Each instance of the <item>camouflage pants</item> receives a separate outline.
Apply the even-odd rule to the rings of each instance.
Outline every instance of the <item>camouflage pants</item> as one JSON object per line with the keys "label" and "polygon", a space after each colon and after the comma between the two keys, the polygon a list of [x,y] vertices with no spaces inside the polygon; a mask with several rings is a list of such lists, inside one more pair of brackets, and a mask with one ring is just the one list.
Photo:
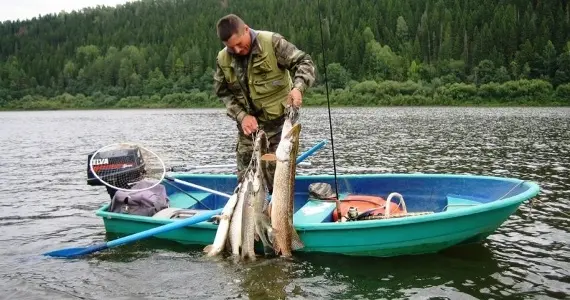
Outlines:
{"label": "camouflage pants", "polygon": [[[238,180],[240,182],[251,160],[253,152],[253,135],[247,136],[240,130],[238,130],[238,135],[236,147],[237,171]],[[278,124],[268,124],[258,123],[260,129],[264,131],[269,141],[269,153],[275,153],[276,150],[281,138],[282,126],[282,121]],[[265,162],[265,166],[266,174],[264,174],[265,178],[267,179],[269,191],[272,192],[273,182],[276,164],[275,162]]]}

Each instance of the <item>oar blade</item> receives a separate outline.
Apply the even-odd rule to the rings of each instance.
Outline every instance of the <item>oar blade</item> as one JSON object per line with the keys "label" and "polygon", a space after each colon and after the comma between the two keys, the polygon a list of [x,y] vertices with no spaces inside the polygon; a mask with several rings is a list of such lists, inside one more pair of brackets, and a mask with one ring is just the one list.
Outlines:
{"label": "oar blade", "polygon": [[48,256],[62,258],[73,258],[96,252],[108,248],[107,243],[102,243],[86,247],[79,247],[67,248],[44,253],[45,256]]}
{"label": "oar blade", "polygon": [[166,232],[205,221],[209,219],[213,216],[222,212],[222,208],[214,210],[206,211],[184,220],[177,221],[164,225],[140,232],[107,242],[83,248],[68,248],[45,253],[46,256],[65,258],[73,258],[89,254],[110,248],[133,242]]}

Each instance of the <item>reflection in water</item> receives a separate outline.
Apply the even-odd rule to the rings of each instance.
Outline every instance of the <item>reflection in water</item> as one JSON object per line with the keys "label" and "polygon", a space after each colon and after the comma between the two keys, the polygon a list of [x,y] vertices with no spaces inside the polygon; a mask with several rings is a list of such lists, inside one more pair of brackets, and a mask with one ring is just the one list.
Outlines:
{"label": "reflection in water", "polygon": [[[148,258],[158,251],[174,252],[172,254],[183,254],[181,255],[196,254],[199,258],[200,251],[204,248],[198,245],[185,245],[172,241],[159,239],[153,237],[130,243],[125,246],[121,246],[108,249],[90,255],[100,261],[119,262],[130,262],[145,258]],[[110,241],[126,236],[113,233],[105,233],[105,241]]]}
{"label": "reflection in water", "polygon": [[[105,189],[86,185],[87,154],[104,145],[120,141],[140,142],[157,151],[167,165],[231,164],[235,162],[235,125],[218,109],[87,111],[53,112],[0,112],[0,147],[0,257],[0,288],[2,296],[11,299],[193,299],[265,299],[269,298],[306,299],[474,299],[567,299],[570,292],[570,108],[490,108],[398,107],[394,108],[334,108],[332,112],[337,173],[401,173],[406,172],[474,174],[514,177],[537,182],[542,190],[533,206],[528,202],[482,244],[461,246],[438,254],[395,258],[365,258],[318,254],[298,254],[293,260],[263,259],[250,263],[235,263],[229,259],[204,257],[201,246],[193,247],[156,239],[150,239],[108,250],[80,259],[61,260],[42,257],[39,253],[64,247],[85,246],[116,238],[105,233],[102,221],[93,212],[109,200]],[[327,109],[308,108],[301,113],[302,131],[301,152],[329,136]],[[331,143],[309,159],[311,166],[298,167],[299,174],[333,173]],[[233,173],[232,169],[207,170],[211,173]]]}
{"label": "reflection in water", "polygon": [[243,266],[241,274],[242,278],[241,286],[249,299],[332,299],[341,295],[347,290],[347,285],[341,281],[337,281],[332,278],[328,278],[330,270],[300,256],[290,259],[277,258],[271,259],[264,259],[254,262],[239,263]]}
{"label": "reflection in water", "polygon": [[253,299],[285,299],[287,295],[294,296],[299,293],[294,289],[292,289],[293,294],[288,293],[286,289],[292,282],[294,278],[294,265],[286,261],[279,259],[267,259],[257,263],[248,263],[251,265],[243,265],[243,280],[240,285],[247,294],[248,298]]}
{"label": "reflection in water", "polygon": [[[485,246],[476,244],[456,247],[437,254],[417,256],[406,256],[386,258],[355,257],[321,254],[303,254],[298,258],[309,261],[313,267],[323,270],[327,270],[327,277],[333,280],[351,279],[351,286],[336,296],[340,298],[347,297],[372,297],[380,292],[385,299],[407,299],[417,292],[426,297],[425,290],[435,286],[440,286],[440,291],[450,291],[455,289],[445,286],[454,285],[463,285],[465,290],[457,294],[484,296],[475,289],[468,287],[480,280],[487,281],[494,274],[500,271],[499,265],[493,261],[493,255]],[[485,268],[480,268],[483,262]],[[484,295],[488,297],[492,295]]]}

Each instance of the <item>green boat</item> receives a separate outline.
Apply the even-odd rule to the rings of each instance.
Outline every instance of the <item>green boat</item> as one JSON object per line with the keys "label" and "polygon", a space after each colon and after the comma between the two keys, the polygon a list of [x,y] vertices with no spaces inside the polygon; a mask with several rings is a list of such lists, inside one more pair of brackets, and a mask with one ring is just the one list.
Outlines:
{"label": "green boat", "polygon": [[[511,178],[471,175],[433,174],[347,174],[337,175],[336,186],[339,192],[339,201],[315,198],[309,191],[312,183],[323,183],[335,187],[335,177],[331,175],[297,175],[295,184],[294,225],[304,245],[303,252],[323,252],[347,255],[383,257],[432,253],[457,245],[480,242],[490,235],[514,213],[522,203],[538,195],[540,190],[537,183]],[[175,173],[171,175],[175,180],[163,181],[169,200],[169,206],[150,217],[109,212],[110,203],[102,206],[95,214],[103,219],[106,232],[121,236],[133,234],[178,221],[209,210],[221,210],[228,199],[223,193],[231,195],[237,184],[236,175]],[[206,245],[213,243],[217,228],[216,220],[209,219],[199,223],[158,234],[154,238],[170,240],[185,244]],[[338,220],[339,209],[343,218]]]}

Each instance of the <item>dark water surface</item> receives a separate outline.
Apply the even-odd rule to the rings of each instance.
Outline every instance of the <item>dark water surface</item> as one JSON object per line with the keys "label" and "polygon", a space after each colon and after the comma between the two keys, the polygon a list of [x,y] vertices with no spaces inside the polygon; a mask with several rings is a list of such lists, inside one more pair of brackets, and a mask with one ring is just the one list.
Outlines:
{"label": "dark water surface", "polygon": [[[0,112],[0,299],[314,299],[570,299],[570,108],[343,108],[332,110],[337,173],[401,173],[406,172],[476,174],[513,177],[538,182],[542,191],[533,203],[527,202],[494,234],[483,244],[458,247],[439,254],[391,258],[361,258],[316,254],[295,256],[293,262],[274,259],[241,264],[222,259],[208,259],[202,256],[201,248],[154,240],[124,246],[79,259],[55,259],[42,256],[45,251],[75,246],[84,246],[114,238],[105,234],[102,221],[93,214],[108,199],[105,189],[86,185],[87,154],[101,146],[119,141],[140,142],[158,151],[168,165],[188,164],[193,165],[234,163],[234,126],[221,110],[137,110],[115,111]],[[327,109],[305,109],[302,113],[302,151],[323,139],[330,139]],[[331,143],[309,160],[313,165],[297,168],[300,174],[333,173]],[[228,169],[215,172],[232,172]]]}

